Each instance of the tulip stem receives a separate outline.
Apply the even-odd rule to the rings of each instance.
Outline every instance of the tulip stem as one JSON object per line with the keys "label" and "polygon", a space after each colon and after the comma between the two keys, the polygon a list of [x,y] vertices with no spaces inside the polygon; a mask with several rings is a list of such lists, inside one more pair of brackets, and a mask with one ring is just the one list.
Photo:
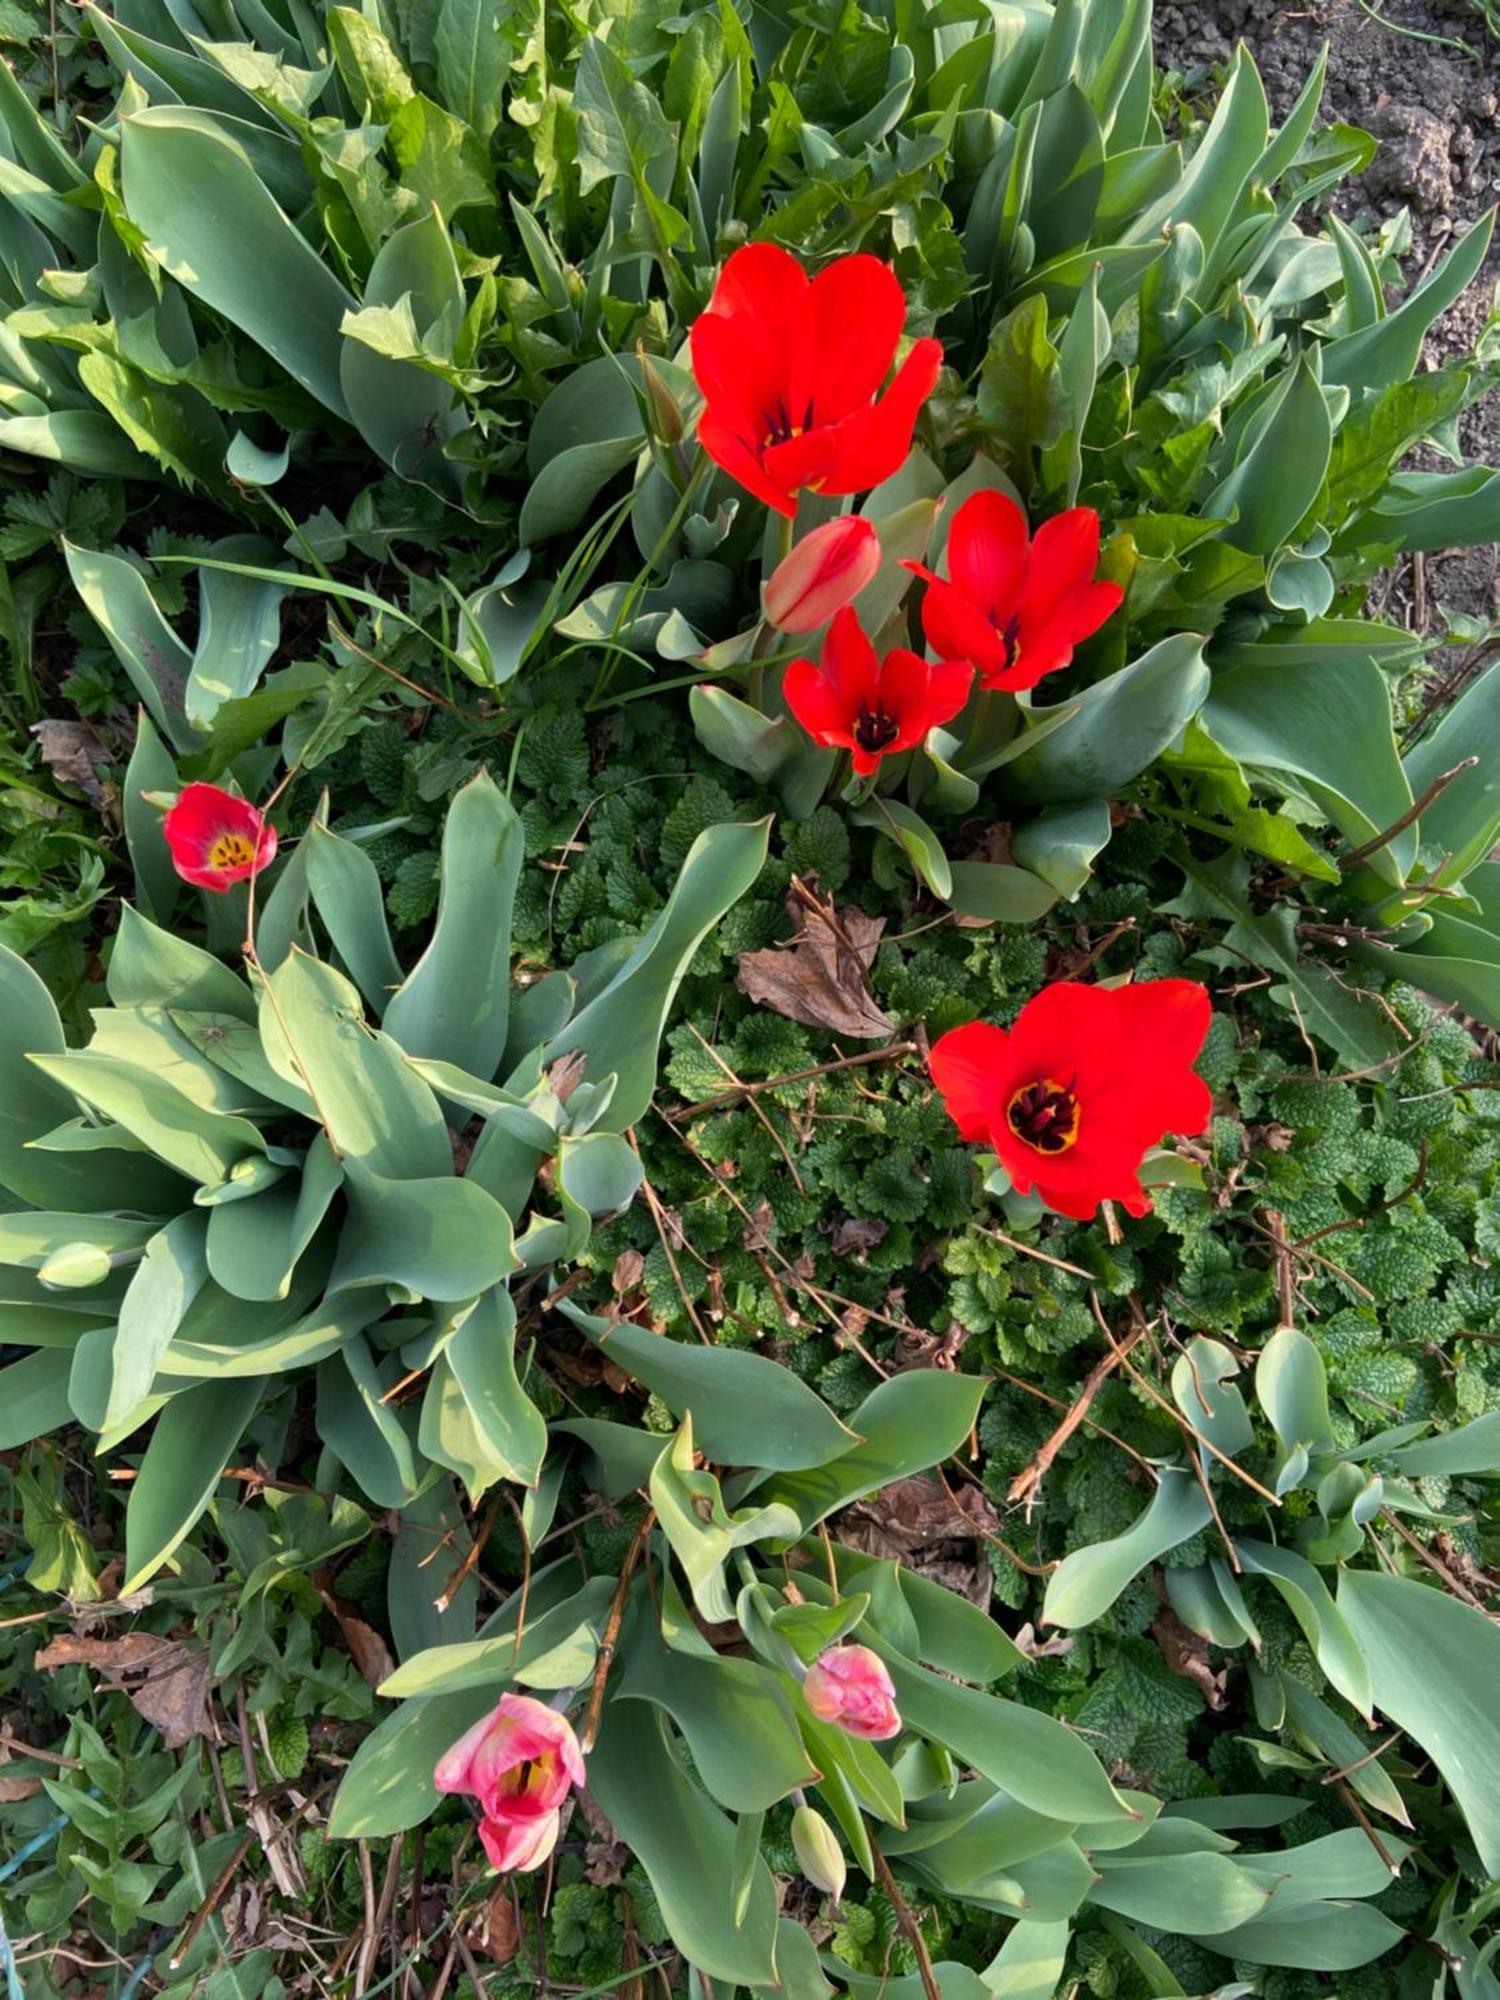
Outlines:
{"label": "tulip stem", "polygon": [[623,1562],[606,1624],[601,1639],[584,1727],[580,1739],[581,1749],[586,1756],[593,1747],[601,1718],[606,1682],[613,1659],[623,1618],[629,1585],[656,1520],[655,1510],[649,1507]]}

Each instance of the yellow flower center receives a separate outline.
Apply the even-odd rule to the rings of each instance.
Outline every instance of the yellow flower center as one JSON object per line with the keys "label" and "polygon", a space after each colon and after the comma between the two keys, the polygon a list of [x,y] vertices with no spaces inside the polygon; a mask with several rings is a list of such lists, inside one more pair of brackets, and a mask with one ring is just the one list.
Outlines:
{"label": "yellow flower center", "polygon": [[256,850],[251,840],[241,832],[223,831],[215,837],[208,849],[208,863],[216,870],[227,870],[253,864]]}
{"label": "yellow flower center", "polygon": [[538,1795],[546,1791],[552,1782],[556,1757],[549,1751],[536,1760],[525,1760],[506,1771],[501,1778],[499,1788],[502,1795],[508,1797],[522,1797]]}
{"label": "yellow flower center", "polygon": [[1047,1077],[1021,1087],[1013,1094],[1007,1107],[1007,1119],[1011,1130],[1019,1138],[1044,1154],[1056,1155],[1070,1148],[1077,1141],[1081,1119],[1079,1103],[1072,1087]]}

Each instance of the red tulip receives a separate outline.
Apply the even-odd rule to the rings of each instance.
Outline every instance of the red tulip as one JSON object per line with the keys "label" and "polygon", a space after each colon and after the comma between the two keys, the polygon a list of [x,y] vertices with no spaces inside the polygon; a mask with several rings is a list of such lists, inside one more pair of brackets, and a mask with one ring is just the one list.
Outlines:
{"label": "red tulip", "polygon": [[481,1807],[480,1840],[493,1866],[500,1871],[528,1872],[541,1865],[552,1851],[559,1833],[561,1807],[571,1786],[584,1784],[584,1760],[571,1725],[563,1715],[532,1697],[506,1693],[492,1712],[483,1717],[438,1760],[433,1781],[440,1792],[470,1794]]}
{"label": "red tulip", "polygon": [[876,257],[862,253],[838,258],[810,281],[796,257],[772,243],[752,243],[733,253],[721,272],[708,307],[690,331],[693,368],[705,402],[697,436],[708,456],[757,497],[785,515],[794,515],[800,489],[844,496],[873,487],[899,469],[909,450],[916,416],[935,384],[943,358],[937,339],[917,339],[881,398],[905,322],[905,297],[893,271]]}
{"label": "red tulip", "polygon": [[781,631],[803,633],[816,630],[859,593],[880,568],[880,544],[874,528],[868,519],[851,513],[817,527],[794,546],[777,567],[765,588],[764,605],[767,620]]}
{"label": "red tulip", "polygon": [[1010,1032],[979,1022],[944,1033],[930,1051],[930,1072],[964,1140],[991,1146],[1021,1194],[1034,1190],[1049,1207],[1078,1220],[1092,1219],[1101,1200],[1117,1200],[1133,1215],[1144,1215],[1151,1206],[1137,1175],[1143,1157],[1167,1132],[1194,1135],[1206,1129],[1212,1110],[1210,1090],[1192,1068],[1209,1028],[1210,1004],[1206,989],[1195,981],[1165,979],[1113,989],[1060,981],[1045,987],[1025,1005]]}
{"label": "red tulip", "polygon": [[826,1650],[810,1668],[803,1683],[803,1695],[813,1714],[853,1735],[872,1740],[886,1740],[899,1734],[902,1725],[895,1703],[895,1687],[884,1664],[872,1650],[860,1644],[841,1644]]}
{"label": "red tulip", "polygon": [[905,565],[929,583],[922,609],[923,628],[930,649],[944,658],[964,658],[973,664],[985,689],[1023,690],[1070,663],[1075,645],[1098,629],[1123,601],[1119,585],[1095,580],[1099,551],[1100,518],[1092,509],[1077,507],[1044,521],[1030,541],[1024,513],[1006,494],[987,490],[971,495],[954,514],[947,545],[948,580],[916,561]]}
{"label": "red tulip", "polygon": [[931,664],[907,649],[893,649],[880,661],[852,606],[846,606],[835,614],[823,644],[819,663],[797,658],[788,666],[783,689],[788,708],[816,743],[825,746],[851,749],[854,771],[861,776],[873,773],[884,756],[913,748],[935,727],[952,719],[966,703],[973,677],[972,669],[962,661]]}
{"label": "red tulip", "polygon": [[277,832],[251,802],[208,783],[191,783],[179,793],[162,826],[176,873],[190,884],[220,893],[260,873],[273,862],[277,851]]}

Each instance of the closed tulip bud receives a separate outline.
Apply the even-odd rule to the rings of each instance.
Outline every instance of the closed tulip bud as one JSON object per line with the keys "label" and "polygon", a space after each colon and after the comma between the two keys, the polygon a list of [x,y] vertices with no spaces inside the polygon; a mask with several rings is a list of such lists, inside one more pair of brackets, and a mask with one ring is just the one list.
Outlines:
{"label": "closed tulip bud", "polygon": [[686,425],[679,403],[667,381],[643,346],[638,344],[636,350],[648,415],[648,423],[651,434],[659,443],[669,446],[677,445],[685,435]]}
{"label": "closed tulip bud", "polygon": [[809,1883],[832,1898],[835,1904],[841,1899],[847,1876],[845,1860],[836,1836],[826,1821],[811,1807],[804,1805],[794,1811],[791,1827],[792,1843],[802,1874]]}
{"label": "closed tulip bud", "polygon": [[880,545],[872,524],[861,515],[846,515],[820,526],[803,538],[778,565],[764,591],[765,615],[772,625],[783,631],[799,633],[814,631],[826,623],[871,581],[880,565]]}

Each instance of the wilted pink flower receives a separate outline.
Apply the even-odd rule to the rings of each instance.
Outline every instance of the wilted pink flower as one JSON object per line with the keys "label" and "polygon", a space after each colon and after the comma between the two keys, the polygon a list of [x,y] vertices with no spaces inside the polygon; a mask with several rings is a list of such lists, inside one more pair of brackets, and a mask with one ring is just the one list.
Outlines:
{"label": "wilted pink flower", "polygon": [[497,1870],[527,1872],[540,1866],[555,1846],[560,1824],[560,1810],[571,1786],[584,1783],[584,1759],[571,1725],[564,1716],[532,1697],[506,1693],[492,1711],[480,1720],[440,1758],[433,1776],[439,1792],[471,1794],[479,1803],[482,1815],[479,1837],[492,1864]]}
{"label": "wilted pink flower", "polygon": [[860,1644],[844,1644],[828,1649],[814,1662],[803,1683],[803,1694],[812,1713],[821,1720],[833,1723],[853,1735],[873,1740],[884,1740],[898,1735],[902,1725],[894,1700],[895,1688],[886,1667],[874,1652]]}
{"label": "wilted pink flower", "polygon": [[872,524],[863,516],[852,514],[834,519],[808,533],[780,562],[765,588],[765,612],[770,623],[782,631],[802,633],[818,629],[872,580],[880,565],[880,545]]}

